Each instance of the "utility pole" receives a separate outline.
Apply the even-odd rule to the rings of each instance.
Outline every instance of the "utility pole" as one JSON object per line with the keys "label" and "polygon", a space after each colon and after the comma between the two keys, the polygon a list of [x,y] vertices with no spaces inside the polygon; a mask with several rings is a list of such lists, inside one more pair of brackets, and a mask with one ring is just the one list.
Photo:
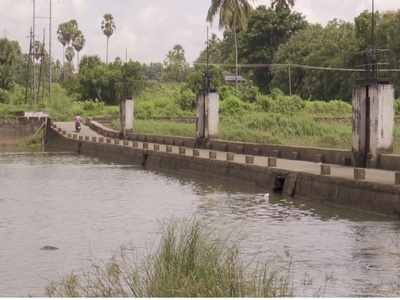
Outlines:
{"label": "utility pole", "polygon": [[35,93],[36,87],[36,77],[35,70],[35,51],[36,37],[35,33],[37,32],[35,31],[36,25],[36,0],[32,0],[33,2],[33,23],[32,28],[33,46],[32,58],[33,64],[33,103],[36,104],[36,91]]}
{"label": "utility pole", "polygon": [[288,67],[289,84],[289,95],[292,96],[292,83],[291,64],[289,64]]}
{"label": "utility pole", "polygon": [[51,102],[52,90],[52,0],[49,0],[49,63],[49,102]]}

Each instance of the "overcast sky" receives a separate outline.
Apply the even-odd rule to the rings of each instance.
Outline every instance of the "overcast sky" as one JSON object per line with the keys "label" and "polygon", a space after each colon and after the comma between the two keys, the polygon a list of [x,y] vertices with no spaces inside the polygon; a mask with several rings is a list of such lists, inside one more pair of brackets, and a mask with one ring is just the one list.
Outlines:
{"label": "overcast sky", "polygon": [[[97,54],[104,58],[105,54],[105,38],[100,29],[102,17],[105,13],[110,13],[114,16],[118,31],[111,37],[110,49],[111,60],[118,56],[125,58],[125,49],[128,48],[128,58],[145,62],[158,62],[163,60],[167,52],[177,43],[182,44],[185,50],[189,61],[193,61],[198,55],[204,44],[206,32],[205,17],[211,0],[53,0],[54,28],[54,34],[59,23],[72,19],[76,19],[87,40],[87,44],[81,54]],[[297,0],[296,10],[303,13],[309,21],[325,23],[334,18],[351,20],[362,11],[369,8],[372,0]],[[32,0],[0,0],[0,15],[1,19],[0,36],[18,40],[25,52],[28,47],[28,35],[32,20]],[[376,0],[376,5],[379,10],[400,9],[400,0]],[[48,6],[49,0],[37,0],[37,15],[43,17],[48,16]],[[61,58],[62,48],[53,34],[54,56]],[[37,21],[37,31],[42,34],[44,27],[47,35],[47,20],[42,19]],[[269,0],[257,0],[258,4],[269,4]],[[213,31],[217,33],[218,29],[214,26]]]}

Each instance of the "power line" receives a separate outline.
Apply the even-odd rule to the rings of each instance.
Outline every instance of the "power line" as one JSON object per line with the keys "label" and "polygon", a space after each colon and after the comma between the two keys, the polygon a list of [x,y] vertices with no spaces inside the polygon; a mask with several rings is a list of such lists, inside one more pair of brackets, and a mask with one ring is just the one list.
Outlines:
{"label": "power line", "polygon": [[[296,68],[314,70],[336,71],[351,72],[366,72],[366,69],[350,68],[332,67],[316,66],[297,64],[240,64],[238,65],[242,68],[272,68],[276,67],[281,68]],[[235,67],[235,65],[233,64],[208,64],[212,66],[223,67]],[[400,69],[380,69],[379,72],[400,72]],[[192,65],[206,66],[206,64],[204,63],[195,63]]]}

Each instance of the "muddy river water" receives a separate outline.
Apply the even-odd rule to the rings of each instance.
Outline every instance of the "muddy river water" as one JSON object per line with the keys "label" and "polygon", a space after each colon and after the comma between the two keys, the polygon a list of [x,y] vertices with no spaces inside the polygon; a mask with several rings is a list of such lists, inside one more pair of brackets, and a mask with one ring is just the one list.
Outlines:
{"label": "muddy river water", "polygon": [[[168,220],[196,217],[211,228],[239,244],[243,259],[268,263],[284,271],[290,265],[290,276],[296,296],[377,296],[400,295],[400,222],[380,216],[331,207],[314,202],[285,199],[275,196],[268,200],[263,197],[266,192],[250,185],[201,176],[144,170],[137,166],[111,164],[90,158],[68,155],[0,155],[0,296],[42,296],[49,282],[73,271],[83,270],[94,261],[106,261],[118,252],[121,246],[128,246],[140,253],[152,252],[159,239],[162,223]],[[41,251],[44,246],[58,247],[56,251]]]}

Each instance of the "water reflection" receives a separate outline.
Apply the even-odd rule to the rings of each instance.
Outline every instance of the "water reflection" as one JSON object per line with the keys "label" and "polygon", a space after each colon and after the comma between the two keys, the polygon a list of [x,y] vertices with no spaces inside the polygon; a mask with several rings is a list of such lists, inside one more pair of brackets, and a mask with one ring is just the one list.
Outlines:
{"label": "water reflection", "polygon": [[[207,176],[182,174],[173,172],[144,170],[136,166],[110,164],[86,157],[37,155],[25,156],[0,156],[0,240],[8,242],[0,244],[0,296],[42,295],[48,281],[88,265],[92,259],[108,260],[122,245],[130,245],[135,251],[142,252],[153,249],[160,233],[160,223],[169,218],[182,218],[196,216],[221,236],[227,236],[232,241],[239,242],[244,259],[251,261],[265,261],[285,270],[290,266],[296,294],[302,296],[343,296],[394,295],[397,282],[400,260],[398,236],[400,223],[380,216],[357,212],[347,209],[330,207],[317,202],[300,201],[273,196],[267,201],[264,196],[267,191],[252,185]],[[52,252],[39,251],[45,245],[54,245],[61,250]]]}

